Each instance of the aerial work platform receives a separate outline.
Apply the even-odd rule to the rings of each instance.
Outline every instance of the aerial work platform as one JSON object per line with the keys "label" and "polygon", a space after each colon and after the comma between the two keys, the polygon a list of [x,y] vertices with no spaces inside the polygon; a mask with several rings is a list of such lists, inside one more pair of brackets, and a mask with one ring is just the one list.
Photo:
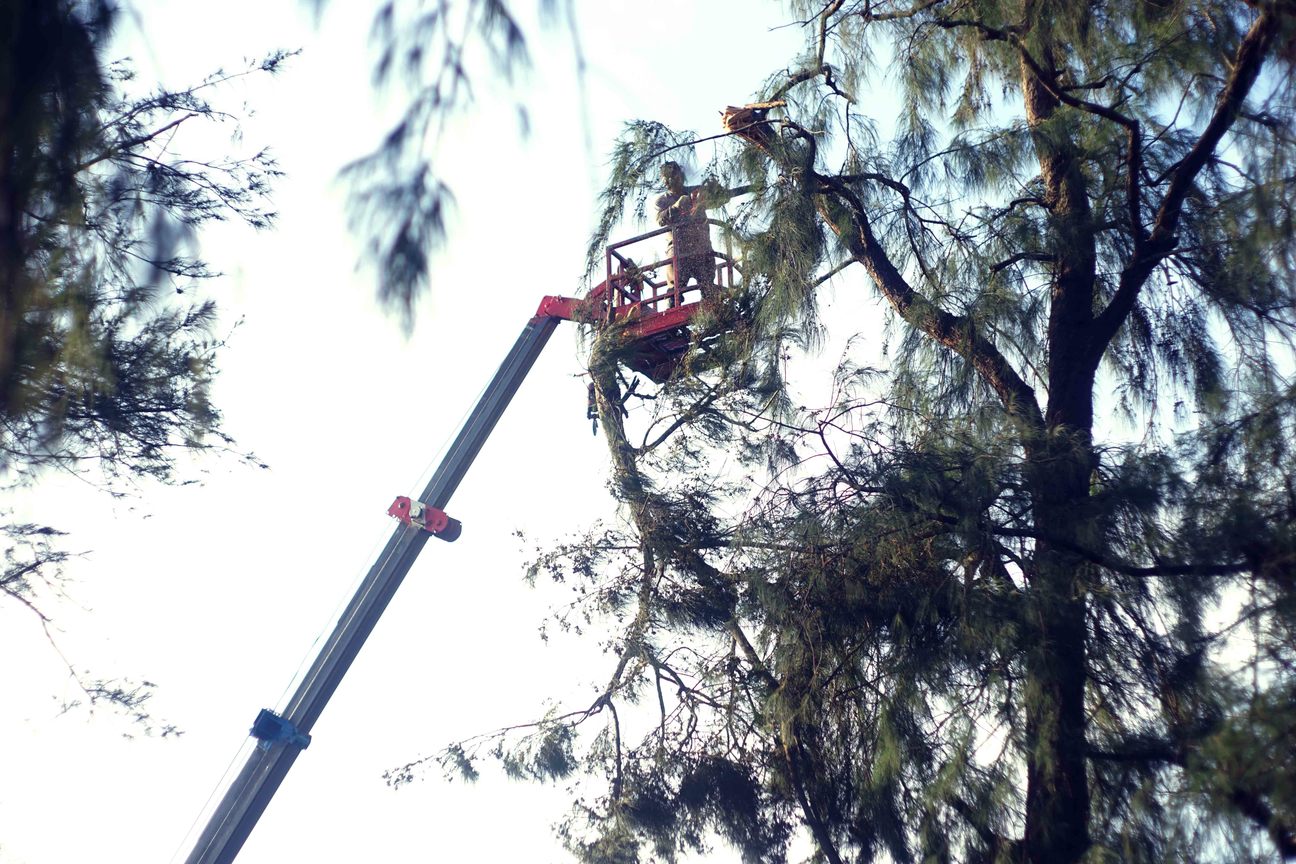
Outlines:
{"label": "aerial work platform", "polygon": [[[606,249],[605,279],[583,298],[545,296],[471,412],[420,497],[398,496],[387,511],[399,523],[285,705],[278,710],[263,709],[249,731],[256,744],[209,815],[185,864],[231,864],[300,753],[309,746],[314,725],[429,538],[453,541],[459,538],[463,526],[444,509],[561,320],[570,320],[598,328],[620,326],[627,342],[618,357],[625,365],[659,383],[670,378],[688,351],[694,335],[690,327],[696,315],[732,293],[741,273],[732,255],[712,251],[715,278],[710,286],[674,284],[670,274],[680,272],[678,258],[651,253],[663,243],[648,243],[672,230],[666,227],[618,242]],[[652,260],[642,266],[631,257],[635,252]]]}
{"label": "aerial work platform", "polygon": [[[628,346],[622,360],[628,367],[658,383],[668,380],[690,346],[690,320],[714,298],[730,294],[740,281],[741,271],[733,255],[712,250],[714,281],[703,297],[703,287],[695,283],[683,286],[676,285],[670,274],[680,271],[674,255],[659,258],[660,243],[648,242],[670,233],[668,226],[609,245],[605,254],[605,280],[593,288],[585,298],[544,297],[536,316],[555,317],[601,327],[620,322],[624,323]],[[708,219],[709,224],[724,227],[724,223]],[[646,254],[650,256],[648,263],[638,263]]]}

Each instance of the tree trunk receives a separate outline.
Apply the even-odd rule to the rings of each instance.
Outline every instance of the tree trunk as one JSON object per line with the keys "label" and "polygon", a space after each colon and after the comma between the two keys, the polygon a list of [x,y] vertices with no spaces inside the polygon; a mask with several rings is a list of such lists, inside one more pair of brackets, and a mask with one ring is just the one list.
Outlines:
{"label": "tree trunk", "polygon": [[1094,370],[1089,362],[1096,270],[1096,245],[1087,185],[1068,127],[1053,89],[1060,78],[1046,32],[1035,71],[1022,55],[1021,78],[1027,120],[1032,129],[1050,223],[1050,251],[1054,258],[1048,328],[1048,403],[1045,410],[1043,440],[1027,440],[1028,477],[1037,538],[1029,586],[1028,610],[1035,628],[1027,653],[1026,686],[1027,783],[1024,858],[1033,864],[1071,864],[1080,860],[1090,846],[1089,825],[1090,798],[1086,765],[1086,564],[1074,551],[1091,545],[1089,483],[1094,464],[1092,443]]}
{"label": "tree trunk", "polygon": [[1080,860],[1089,847],[1089,795],[1085,750],[1086,621],[1085,566],[1068,547],[1079,545],[1084,535],[1089,463],[1078,441],[1047,442],[1031,458],[1031,485],[1037,532],[1050,539],[1037,541],[1033,572],[1029,573],[1029,619],[1034,625],[1034,643],[1027,648],[1026,690],[1027,780],[1024,850],[1026,860],[1035,864],[1067,864]]}

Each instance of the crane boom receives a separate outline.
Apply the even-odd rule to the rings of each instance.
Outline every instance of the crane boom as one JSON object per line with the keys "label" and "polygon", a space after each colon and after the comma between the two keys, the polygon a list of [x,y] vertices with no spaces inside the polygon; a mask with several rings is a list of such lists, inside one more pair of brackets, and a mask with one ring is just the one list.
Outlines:
{"label": "crane boom", "polygon": [[[625,254],[629,248],[670,231],[665,227],[609,246],[606,255],[607,278],[583,299],[546,295],[486,388],[418,501],[399,496],[388,512],[402,521],[363,581],[281,714],[262,709],[250,731],[258,743],[209,817],[185,864],[231,864],[301,751],[310,743],[310,731],[432,533],[450,541],[458,537],[459,523],[445,515],[444,508],[561,320],[573,320],[598,327],[618,323],[630,349],[621,360],[626,366],[660,383],[672,375],[690,345],[689,323],[703,303],[690,301],[686,294],[702,293],[702,285],[692,288],[655,277],[657,269],[669,265],[677,272],[680,262],[673,256],[639,266]],[[731,256],[714,252],[716,282],[708,287],[718,292],[732,290],[739,268]]]}
{"label": "crane boom", "polygon": [[[310,731],[427,541],[431,528],[406,518],[396,530],[346,608],[281,715],[262,710],[251,730],[258,743],[212,814],[185,864],[228,864],[233,861],[297,757],[308,744]],[[569,316],[574,300],[563,305],[557,314],[546,314],[546,306],[528,322],[439,465],[418,502],[435,513],[444,508],[560,321]]]}

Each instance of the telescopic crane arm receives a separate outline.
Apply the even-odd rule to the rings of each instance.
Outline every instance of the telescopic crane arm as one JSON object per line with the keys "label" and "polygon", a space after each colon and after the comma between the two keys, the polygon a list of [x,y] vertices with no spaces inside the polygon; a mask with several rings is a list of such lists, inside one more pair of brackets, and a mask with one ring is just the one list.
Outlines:
{"label": "telescopic crane arm", "polygon": [[185,864],[228,864],[233,861],[299,754],[310,743],[310,731],[430,536],[454,541],[459,535],[459,523],[445,514],[444,508],[560,321],[574,316],[580,301],[546,297],[538,313],[527,324],[470,415],[419,499],[397,498],[388,512],[402,521],[351,600],[281,715],[262,709],[250,731],[258,743],[211,816]]}
{"label": "telescopic crane arm", "polygon": [[[703,304],[684,296],[702,290],[654,278],[656,268],[670,265],[678,272],[679,261],[673,257],[638,266],[624,254],[630,247],[668,232],[665,227],[612,245],[607,252],[607,279],[582,299],[548,296],[543,299],[477,403],[419,499],[398,497],[387,511],[401,522],[356,592],[282,713],[262,709],[249,733],[258,742],[204,826],[185,864],[231,864],[301,751],[310,744],[310,731],[430,536],[452,541],[459,536],[460,525],[444,508],[561,320],[572,320],[600,327],[617,323],[627,348],[621,360],[626,366],[660,383],[672,375],[690,345],[689,321]],[[717,291],[732,288],[739,269],[730,256],[714,252]]]}

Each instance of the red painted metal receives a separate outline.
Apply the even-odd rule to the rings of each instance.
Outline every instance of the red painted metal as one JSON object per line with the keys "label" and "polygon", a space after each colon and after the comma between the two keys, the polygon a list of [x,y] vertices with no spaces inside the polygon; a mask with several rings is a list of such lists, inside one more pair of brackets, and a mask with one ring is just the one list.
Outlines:
{"label": "red painted metal", "polygon": [[580,299],[558,296],[544,296],[536,312],[536,317],[552,317],[564,320],[593,323],[597,318],[597,303],[590,303],[595,300],[592,293],[588,298]]}
{"label": "red painted metal", "polygon": [[441,509],[429,506],[405,496],[398,496],[388,510],[388,514],[407,524],[421,528],[448,542],[452,542],[460,536],[462,529],[461,523],[447,514]]}

